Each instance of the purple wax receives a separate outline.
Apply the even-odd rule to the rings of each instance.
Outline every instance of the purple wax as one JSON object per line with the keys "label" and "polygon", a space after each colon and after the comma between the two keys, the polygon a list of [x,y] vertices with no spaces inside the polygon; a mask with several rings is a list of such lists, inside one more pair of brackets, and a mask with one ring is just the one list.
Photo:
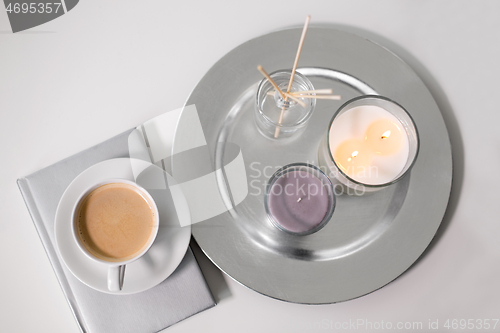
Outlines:
{"label": "purple wax", "polygon": [[286,230],[295,233],[304,233],[318,226],[323,220],[329,209],[329,193],[319,178],[306,171],[297,170],[288,172],[279,177],[271,186],[268,196],[268,205],[269,213],[277,224]]}

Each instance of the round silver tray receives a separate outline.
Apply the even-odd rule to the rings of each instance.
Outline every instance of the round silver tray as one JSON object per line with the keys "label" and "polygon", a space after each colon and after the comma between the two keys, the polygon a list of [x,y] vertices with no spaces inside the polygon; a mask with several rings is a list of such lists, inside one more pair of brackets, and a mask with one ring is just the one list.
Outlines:
{"label": "round silver tray", "polygon": [[[234,210],[194,225],[192,229],[193,235],[203,251],[221,270],[240,283],[262,294],[281,300],[299,303],[318,304],[345,301],[367,294],[391,282],[411,266],[430,243],[442,220],[450,195],[452,176],[451,148],[447,131],[439,110],[429,91],[409,66],[388,50],[370,41],[352,34],[328,28],[310,28],[302,52],[299,71],[308,76],[316,88],[333,88],[335,93],[343,96],[341,101],[318,100],[315,111],[304,134],[290,141],[268,139],[259,134],[253,119],[253,111],[256,85],[262,78],[256,68],[260,63],[268,72],[290,68],[293,62],[301,29],[289,29],[271,33],[251,40],[235,48],[215,64],[201,80],[185,104],[196,104],[214,168],[223,165],[224,146],[216,142],[233,143],[241,147],[248,179],[249,195]],[[318,232],[305,236],[290,235],[275,228],[266,217],[263,201],[265,184],[276,169],[289,163],[302,162],[317,164],[317,148],[333,114],[340,105],[349,99],[363,94],[378,94],[388,97],[404,106],[412,116],[418,128],[421,141],[418,159],[410,174],[396,184],[378,192],[359,196],[338,195],[336,209],[329,223]],[[183,172],[173,164],[173,176]]]}

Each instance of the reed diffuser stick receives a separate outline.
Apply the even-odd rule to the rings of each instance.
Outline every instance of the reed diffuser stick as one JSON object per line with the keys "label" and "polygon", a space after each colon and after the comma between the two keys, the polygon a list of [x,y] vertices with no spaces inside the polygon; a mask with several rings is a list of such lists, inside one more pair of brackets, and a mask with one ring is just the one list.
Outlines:
{"label": "reed diffuser stick", "polygon": [[276,91],[278,91],[283,99],[286,99],[286,97],[284,93],[282,92],[274,81],[269,75],[263,68],[261,65],[258,65],[257,68],[266,78],[273,86],[274,87]]}
{"label": "reed diffuser stick", "polygon": [[[305,38],[310,20],[310,15],[308,15],[306,19],[300,40],[295,60],[293,66],[289,83],[287,91],[287,93],[289,93],[291,89],[295,73],[298,63],[302,49]],[[281,125],[283,121],[283,117],[285,109],[284,106],[281,111],[277,126],[276,127],[275,133],[274,137],[276,138],[279,136],[280,128]],[[288,98],[285,98],[285,102],[286,102]]]}
{"label": "reed diffuser stick", "polygon": [[340,95],[301,95],[295,94],[291,93],[293,94],[286,94],[289,95],[291,97],[302,98],[321,99],[338,100],[342,99]]}
{"label": "reed diffuser stick", "polygon": [[298,91],[291,92],[291,94],[332,94],[333,92],[333,90],[331,89],[318,89],[314,90]]}
{"label": "reed diffuser stick", "polygon": [[[327,94],[332,94],[334,90],[330,89],[318,89],[316,90],[298,91],[294,91],[289,93],[293,95],[312,94],[320,95]],[[271,96],[274,96],[274,92],[273,91],[269,91],[267,94]]]}

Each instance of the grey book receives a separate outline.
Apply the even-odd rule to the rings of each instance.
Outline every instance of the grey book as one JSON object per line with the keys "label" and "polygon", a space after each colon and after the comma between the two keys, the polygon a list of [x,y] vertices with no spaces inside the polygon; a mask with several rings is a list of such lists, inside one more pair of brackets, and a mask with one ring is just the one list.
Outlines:
{"label": "grey book", "polygon": [[19,187],[38,233],[63,291],[82,332],[93,333],[133,332],[138,333],[157,332],[199,312],[212,307],[216,304],[191,249],[188,249],[184,258],[172,275],[155,287],[143,292],[131,295],[114,295],[102,293],[87,286],[74,277],[59,258],[55,244],[54,225],[56,211],[59,200],[70,182],[87,168],[102,161],[114,158],[128,157],[128,138],[130,130],[46,168],[18,180]]}

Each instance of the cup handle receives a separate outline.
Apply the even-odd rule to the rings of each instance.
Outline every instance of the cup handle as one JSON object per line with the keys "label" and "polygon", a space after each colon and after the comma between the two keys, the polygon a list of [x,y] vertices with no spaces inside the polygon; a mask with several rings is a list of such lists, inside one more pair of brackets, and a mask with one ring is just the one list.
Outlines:
{"label": "cup handle", "polygon": [[121,265],[119,266],[113,266],[108,268],[108,273],[107,277],[108,289],[111,291],[120,291],[122,288],[124,280],[125,265]]}

